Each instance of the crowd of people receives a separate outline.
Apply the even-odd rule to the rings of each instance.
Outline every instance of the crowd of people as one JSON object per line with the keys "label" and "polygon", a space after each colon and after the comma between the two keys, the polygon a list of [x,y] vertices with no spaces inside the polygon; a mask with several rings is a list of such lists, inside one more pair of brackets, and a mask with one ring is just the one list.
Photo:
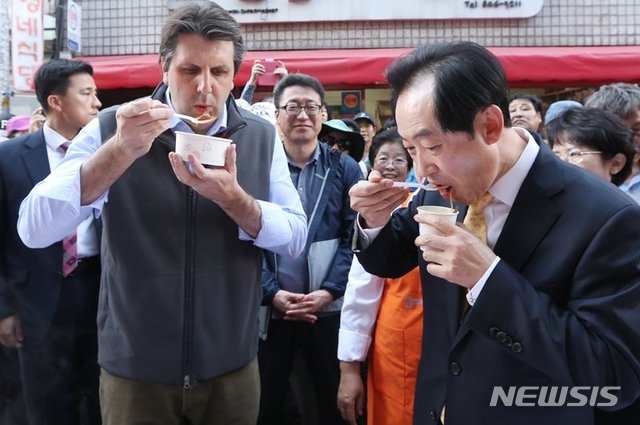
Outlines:
{"label": "crowd of people", "polygon": [[[503,423],[632,424],[640,417],[640,315],[636,313],[640,281],[640,87],[625,82],[602,86],[584,103],[566,99],[548,106],[533,94],[511,94],[501,65],[487,49],[470,42],[435,43],[419,47],[386,70],[396,116],[381,126],[369,112],[333,119],[322,84],[315,76],[291,72],[277,60],[273,71],[258,60],[239,100],[230,93],[245,50],[239,25],[220,5],[211,2],[177,7],[163,26],[159,50],[163,77],[151,96],[102,110],[90,64],[62,59],[46,62],[33,78],[40,107],[30,116],[14,116],[6,126],[10,137],[0,144],[0,424],[34,425],[221,424],[472,424]],[[175,151],[175,131],[232,139],[222,167],[204,166],[193,153],[181,158]],[[574,399],[550,408],[529,392],[524,398],[536,408],[502,406],[511,388],[569,388]],[[419,205],[453,206],[459,213],[457,226],[416,212]],[[394,182],[427,181],[433,190],[410,190]],[[254,103],[257,86],[273,87],[273,94]],[[213,117],[207,122],[186,122],[174,114]],[[419,223],[435,227],[440,234],[420,235]],[[590,391],[585,404],[573,391]],[[468,217],[482,220],[479,232]],[[450,96],[464,86],[465,97]]]}

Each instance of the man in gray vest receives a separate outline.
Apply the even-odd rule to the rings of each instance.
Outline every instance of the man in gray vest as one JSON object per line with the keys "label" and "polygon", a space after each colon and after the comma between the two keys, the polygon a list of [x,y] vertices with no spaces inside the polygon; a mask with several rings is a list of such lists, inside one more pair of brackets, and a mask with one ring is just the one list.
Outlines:
{"label": "man in gray vest", "polygon": [[[106,111],[83,130],[60,167],[28,196],[22,206],[19,222],[20,237],[31,247],[45,246],[89,214],[102,214],[104,226],[102,245],[103,270],[98,319],[102,419],[106,425],[142,423],[169,424],[255,424],[259,397],[257,314],[261,298],[260,278],[263,248],[288,256],[296,256],[303,250],[306,238],[306,216],[289,176],[285,154],[272,124],[237,108],[230,93],[245,50],[237,22],[223,9],[212,2],[182,6],[171,15],[162,30],[160,52],[163,80],[152,96]],[[205,168],[193,154],[188,155],[189,169],[175,151],[175,130],[232,138],[223,167]],[[173,112],[193,116],[208,115],[214,119],[204,124],[184,123]]]}

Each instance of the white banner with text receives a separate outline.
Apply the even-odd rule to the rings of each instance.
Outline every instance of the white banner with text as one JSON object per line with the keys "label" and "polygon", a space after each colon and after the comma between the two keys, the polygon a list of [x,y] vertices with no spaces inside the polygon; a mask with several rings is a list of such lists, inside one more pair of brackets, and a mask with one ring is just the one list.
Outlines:
{"label": "white banner with text", "polygon": [[339,21],[381,20],[480,19],[503,19],[528,18],[536,15],[542,8],[543,0],[396,0],[390,3],[388,0],[228,0],[214,0],[227,10],[241,23],[282,22]]}
{"label": "white banner with text", "polygon": [[13,86],[16,91],[33,91],[33,77],[36,71],[43,62],[44,43],[43,32],[43,0],[12,0],[11,31],[11,42]]}

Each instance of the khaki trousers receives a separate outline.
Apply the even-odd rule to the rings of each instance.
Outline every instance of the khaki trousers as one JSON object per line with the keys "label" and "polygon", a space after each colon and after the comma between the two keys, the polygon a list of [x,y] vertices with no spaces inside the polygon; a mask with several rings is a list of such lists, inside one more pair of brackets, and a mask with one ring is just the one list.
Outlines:
{"label": "khaki trousers", "polygon": [[246,366],[224,375],[201,383],[187,390],[175,386],[137,381],[117,377],[102,369],[100,380],[100,400],[103,425],[180,425],[184,424],[203,425],[255,425],[257,420],[260,396],[260,385],[257,359],[254,359]]}

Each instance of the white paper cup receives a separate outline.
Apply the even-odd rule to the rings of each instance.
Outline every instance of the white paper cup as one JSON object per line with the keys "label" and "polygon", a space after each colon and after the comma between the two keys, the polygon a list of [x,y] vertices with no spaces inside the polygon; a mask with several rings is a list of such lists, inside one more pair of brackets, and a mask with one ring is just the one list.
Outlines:
{"label": "white paper cup", "polygon": [[188,154],[193,154],[202,164],[218,166],[224,166],[225,160],[225,153],[231,142],[232,141],[228,139],[185,132],[176,131],[176,153],[179,154],[184,161],[188,161]]}
{"label": "white paper cup", "polygon": [[[452,209],[449,207],[428,205],[430,206],[418,206],[417,209],[419,214],[429,214],[437,216],[451,224],[455,225],[458,214],[458,209]],[[442,233],[430,225],[423,223],[419,223],[419,229],[420,235],[441,235]],[[426,246],[421,246],[421,249],[426,252],[429,248]]]}

